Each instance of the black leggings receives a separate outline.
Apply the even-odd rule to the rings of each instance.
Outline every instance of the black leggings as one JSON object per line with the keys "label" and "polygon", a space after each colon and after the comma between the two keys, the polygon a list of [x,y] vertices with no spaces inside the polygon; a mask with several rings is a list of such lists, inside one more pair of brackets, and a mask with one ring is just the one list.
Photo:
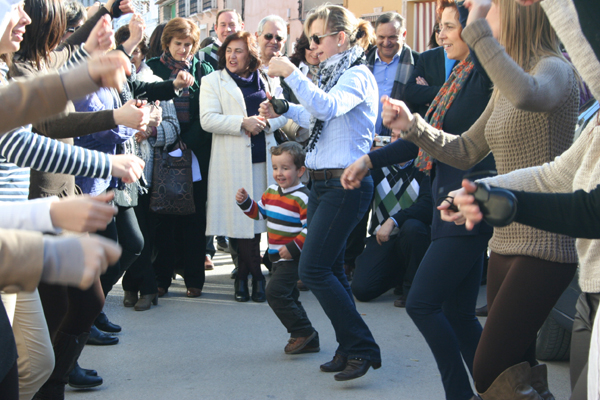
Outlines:
{"label": "black leggings", "polygon": [[571,281],[576,271],[577,264],[558,263],[527,256],[504,256],[492,252],[489,261],[487,294],[488,316],[474,359],[473,376],[478,393],[484,393],[502,372],[510,367],[525,361],[529,362],[531,366],[537,365],[535,350],[537,333],[558,299]]}
{"label": "black leggings", "polygon": [[102,310],[105,300],[99,280],[97,279],[91,287],[84,291],[77,288],[40,283],[38,288],[46,320],[52,340],[58,330],[68,334],[77,336],[85,332],[89,332],[94,321]]}
{"label": "black leggings", "polygon": [[143,235],[144,244],[142,253],[125,272],[122,282],[123,290],[134,292],[138,292],[142,295],[147,295],[157,293],[157,287],[155,275],[152,263],[152,253],[154,245],[154,239],[158,222],[158,215],[149,211],[150,195],[149,194],[140,195],[138,199],[138,204],[134,209],[139,225],[140,230]]}
{"label": "black leggings", "polygon": [[105,273],[101,277],[102,288],[105,296],[106,297],[114,285],[121,277],[124,273],[133,263],[142,252],[144,245],[144,238],[140,229],[133,207],[123,207],[119,206],[117,215],[108,226],[106,230],[98,233],[100,235],[119,243],[122,248],[122,254],[118,262],[114,265],[109,267]]}

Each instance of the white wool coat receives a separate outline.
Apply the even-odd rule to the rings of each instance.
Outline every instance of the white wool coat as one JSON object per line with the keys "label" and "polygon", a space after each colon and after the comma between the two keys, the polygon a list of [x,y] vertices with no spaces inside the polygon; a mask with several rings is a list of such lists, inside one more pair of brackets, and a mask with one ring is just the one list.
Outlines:
{"label": "white wool coat", "polygon": [[242,128],[243,117],[247,117],[246,107],[242,92],[225,69],[210,74],[202,78],[200,97],[200,114],[202,127],[207,131],[213,133],[212,148],[208,179],[207,222],[206,234],[224,236],[235,238],[253,238],[255,233],[266,232],[266,221],[253,221],[244,214],[236,203],[235,196],[238,189],[243,188],[251,195],[265,191],[268,186],[275,183],[272,174],[270,148],[277,145],[272,132],[280,128],[287,122],[287,118],[281,117],[269,120],[270,128],[265,130],[267,162],[263,163],[268,184],[263,188],[253,188],[253,172],[250,139]]}

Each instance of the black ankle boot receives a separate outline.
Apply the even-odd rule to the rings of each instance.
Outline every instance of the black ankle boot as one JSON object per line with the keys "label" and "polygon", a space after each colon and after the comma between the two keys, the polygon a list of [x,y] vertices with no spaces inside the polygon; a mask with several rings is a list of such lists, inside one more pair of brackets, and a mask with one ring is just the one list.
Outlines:
{"label": "black ankle boot", "polygon": [[94,325],[99,329],[105,332],[116,333],[121,332],[122,328],[118,325],[111,322],[110,322],[108,318],[104,312],[101,312],[94,322]]}
{"label": "black ankle boot", "polygon": [[96,387],[103,383],[103,379],[97,375],[91,375],[85,372],[91,370],[86,370],[80,367],[76,361],[75,366],[69,375],[68,382],[69,386],[80,389]]}
{"label": "black ankle boot", "polygon": [[235,300],[239,302],[246,302],[250,299],[248,287],[248,281],[246,280],[242,280],[236,279],[234,283],[235,293]]}
{"label": "black ankle boot", "polygon": [[69,375],[84,347],[90,333],[84,333],[78,336],[68,334],[58,331],[53,342],[53,347],[55,355],[55,367],[50,377],[39,390],[33,399],[44,400],[64,400],[64,396],[65,386],[68,382]]}
{"label": "black ankle boot", "polygon": [[119,338],[115,336],[112,336],[106,333],[99,330],[96,326],[92,326],[91,331],[87,340],[87,344],[92,345],[101,345],[99,346],[108,345],[113,345],[118,344]]}
{"label": "black ankle boot", "polygon": [[264,279],[260,280],[257,280],[253,278],[252,283],[252,300],[255,302],[265,302],[266,300],[266,291],[265,293],[266,282]]}

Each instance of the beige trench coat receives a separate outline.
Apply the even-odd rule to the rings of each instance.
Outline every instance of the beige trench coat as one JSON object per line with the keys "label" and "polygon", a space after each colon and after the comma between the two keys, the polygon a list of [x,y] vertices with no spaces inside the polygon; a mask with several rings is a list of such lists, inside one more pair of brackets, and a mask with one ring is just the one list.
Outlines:
{"label": "beige trench coat", "polygon": [[[213,133],[212,148],[208,180],[207,211],[207,235],[217,235],[238,238],[253,238],[255,233],[266,232],[266,221],[255,221],[246,216],[236,203],[235,196],[238,189],[243,187],[251,195],[258,190],[261,194],[267,188],[253,188],[253,179],[250,140],[241,127],[243,118],[247,117],[246,108],[242,92],[226,70],[219,70],[202,78],[200,98],[200,112],[202,128]],[[269,121],[270,129],[266,134],[267,160],[264,164],[268,185],[274,184],[270,154],[270,148],[277,145],[272,132],[285,124],[288,120],[283,116]]]}

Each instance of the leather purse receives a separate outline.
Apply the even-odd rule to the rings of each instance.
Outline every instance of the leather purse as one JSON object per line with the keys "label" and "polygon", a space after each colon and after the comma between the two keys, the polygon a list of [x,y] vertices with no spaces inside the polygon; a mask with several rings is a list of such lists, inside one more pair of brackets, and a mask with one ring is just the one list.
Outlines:
{"label": "leather purse", "polygon": [[195,213],[195,209],[193,189],[192,166],[192,153],[180,139],[178,144],[183,154],[179,157],[170,156],[168,152],[158,148],[154,148],[154,160],[153,173],[150,202],[150,211],[160,214],[179,215],[187,215]]}

